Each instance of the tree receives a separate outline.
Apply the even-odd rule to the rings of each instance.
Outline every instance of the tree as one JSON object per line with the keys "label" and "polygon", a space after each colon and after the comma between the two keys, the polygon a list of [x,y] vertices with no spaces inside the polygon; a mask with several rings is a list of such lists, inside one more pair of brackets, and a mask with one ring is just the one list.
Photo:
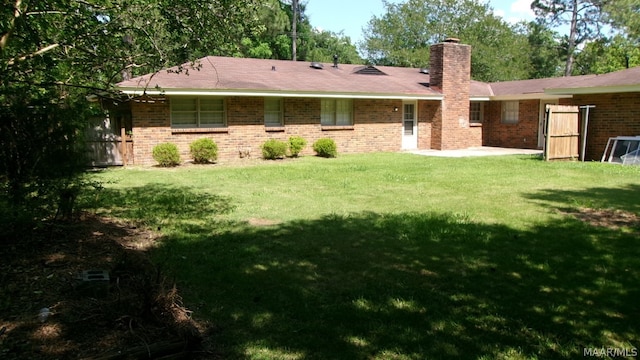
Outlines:
{"label": "tree", "polygon": [[32,214],[34,207],[31,201],[38,200],[49,210],[62,200],[83,168],[83,132],[89,116],[104,116],[98,103],[89,103],[87,96],[93,94],[107,102],[118,101],[112,95],[112,85],[123,77],[132,76],[137,72],[147,73],[206,54],[229,54],[236,50],[242,37],[256,28],[255,0],[193,0],[188,2],[177,0],[14,0],[0,10],[0,142],[0,204],[7,198],[13,210],[25,208]]}
{"label": "tree", "polygon": [[576,65],[574,71],[575,74],[602,74],[640,65],[640,50],[635,43],[621,35],[617,35],[610,39],[603,38],[587,43],[582,51],[576,56]]}
{"label": "tree", "polygon": [[640,41],[640,0],[612,0],[606,2],[603,9],[608,19],[613,26],[624,30],[633,41]]}
{"label": "tree", "polygon": [[447,37],[460,38],[462,42],[472,46],[472,75],[474,79],[484,81],[513,80],[527,77],[528,71],[527,52],[528,47],[526,36],[500,18],[495,16],[488,5],[475,0],[435,0],[429,1],[409,0],[404,3],[383,2],[387,12],[380,17],[374,16],[368,23],[364,31],[364,40],[361,46],[370,62],[384,65],[422,67],[429,64],[429,45],[442,41]]}
{"label": "tree", "polygon": [[333,62],[334,55],[337,55],[339,62],[347,64],[359,64],[363,62],[357,51],[356,46],[351,43],[351,39],[342,33],[336,33],[328,31],[314,30],[311,34],[307,46],[306,56],[305,60],[309,61],[326,62]]}
{"label": "tree", "polygon": [[255,31],[246,35],[241,42],[242,46],[235,56],[239,56],[257,58],[291,59],[292,50],[292,41],[290,36],[291,22],[284,3],[279,0],[268,0],[261,3],[258,9],[258,23],[259,31]]}
{"label": "tree", "polygon": [[534,11],[540,22],[545,24],[550,27],[555,27],[565,25],[569,25],[569,33],[567,36],[566,59],[564,75],[569,77],[572,73],[577,47],[587,40],[592,40],[601,35],[602,15],[602,0],[534,0],[531,5],[532,10]]}
{"label": "tree", "polygon": [[533,79],[554,77],[560,75],[562,65],[561,56],[562,48],[560,40],[557,33],[551,30],[539,22],[530,22],[525,24],[528,41],[530,49],[530,53],[531,71],[528,77]]}

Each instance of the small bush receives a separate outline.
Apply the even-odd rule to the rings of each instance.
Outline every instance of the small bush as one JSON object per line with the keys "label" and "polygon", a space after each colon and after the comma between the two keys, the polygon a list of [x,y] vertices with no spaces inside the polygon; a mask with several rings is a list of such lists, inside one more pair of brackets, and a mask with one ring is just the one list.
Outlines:
{"label": "small bush", "polygon": [[203,138],[195,141],[190,144],[190,152],[193,159],[194,163],[201,164],[213,162],[217,159],[217,155],[218,149],[217,144],[212,140],[207,138]]}
{"label": "small bush", "polygon": [[170,167],[179,165],[181,161],[180,156],[178,149],[176,145],[172,143],[162,143],[155,146],[152,151],[152,155],[154,159],[160,166],[165,167]]}
{"label": "small bush", "polygon": [[273,160],[275,159],[282,158],[285,156],[287,149],[287,143],[276,139],[270,139],[265,142],[261,147],[264,160],[265,159]]}
{"label": "small bush", "polygon": [[289,139],[289,151],[292,157],[298,157],[300,152],[303,150],[307,143],[307,141],[303,138],[299,136],[291,136]]}
{"label": "small bush", "polygon": [[313,145],[313,149],[318,156],[325,157],[337,157],[337,148],[336,144],[334,140],[329,138],[321,138],[316,141]]}

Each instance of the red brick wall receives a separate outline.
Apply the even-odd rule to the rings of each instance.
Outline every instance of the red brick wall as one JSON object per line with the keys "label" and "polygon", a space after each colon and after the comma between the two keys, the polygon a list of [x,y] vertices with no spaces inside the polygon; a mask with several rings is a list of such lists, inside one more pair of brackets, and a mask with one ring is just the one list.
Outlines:
{"label": "red brick wall", "polygon": [[[595,105],[596,107],[590,110],[589,123],[587,131],[588,138],[586,146],[586,160],[600,160],[605,149],[609,137],[624,136],[640,136],[640,92],[634,92],[632,93],[601,94],[583,95],[574,95],[573,99],[568,100],[570,104],[579,106],[588,105]],[[581,125],[583,122],[581,112]]]}
{"label": "red brick wall", "polygon": [[540,100],[519,100],[519,121],[514,124],[503,124],[501,120],[502,112],[502,101],[492,101],[484,104],[484,116],[482,128],[483,134],[483,145],[501,147],[514,148],[537,149],[538,143],[539,107],[540,105]]}
{"label": "red brick wall", "polygon": [[[318,138],[329,137],[336,141],[339,153],[355,153],[381,151],[401,151],[402,123],[402,111],[394,112],[395,107],[402,109],[402,100],[377,100],[353,99],[354,125],[349,127],[321,127],[320,122],[321,100],[316,98],[284,98],[284,127],[275,129],[264,126],[264,99],[260,97],[226,97],[227,118],[227,127],[223,129],[213,129],[209,131],[198,129],[171,129],[169,99],[158,99],[153,102],[145,101],[133,101],[132,107],[134,150],[136,164],[154,164],[151,149],[160,142],[173,142],[179,147],[183,161],[190,160],[189,144],[200,138],[210,138],[217,143],[219,151],[219,159],[231,159],[240,157],[240,150],[249,151],[252,157],[261,157],[260,146],[268,139],[275,138],[285,141],[295,134],[303,137],[309,142],[302,154],[314,154],[311,146]],[[419,147],[423,149],[430,148],[431,125],[439,102],[419,101],[418,108]]]}
{"label": "red brick wall", "polygon": [[469,120],[469,100],[471,57],[471,46],[455,43],[441,43],[432,46],[430,56],[430,87],[442,91],[444,97],[441,107],[437,110],[431,131],[431,148],[444,150],[449,149],[459,149],[482,145],[482,128],[477,126],[471,126]]}

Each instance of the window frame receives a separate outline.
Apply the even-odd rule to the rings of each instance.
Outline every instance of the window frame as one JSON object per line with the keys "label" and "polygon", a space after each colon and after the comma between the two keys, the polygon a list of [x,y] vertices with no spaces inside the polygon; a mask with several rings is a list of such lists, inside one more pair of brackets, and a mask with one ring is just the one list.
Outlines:
{"label": "window frame", "polygon": [[[282,97],[264,97],[264,123],[265,127],[280,127],[284,126],[284,102]],[[268,110],[268,103],[271,101],[278,102],[278,111]],[[278,122],[267,122],[267,118],[270,113],[273,114],[277,113],[278,117]]]}
{"label": "window frame", "polygon": [[515,124],[519,123],[519,100],[514,100],[512,101],[503,101],[501,111],[501,124]]}
{"label": "window frame", "polygon": [[[469,123],[472,125],[478,125],[483,123],[484,121],[484,102],[482,101],[472,101],[470,102],[469,113]],[[477,110],[473,109],[475,105],[479,106]],[[472,115],[477,114],[477,118],[476,118]]]}
{"label": "window frame", "polygon": [[[172,96],[170,99],[170,116],[171,128],[176,129],[188,129],[211,128],[223,128],[227,126],[227,106],[225,97],[215,96],[208,97],[194,96]],[[190,123],[188,124],[176,124],[174,121],[174,115],[179,113],[195,113],[195,124]],[[195,100],[195,110],[174,110],[174,103],[177,99],[190,100]],[[220,100],[222,103],[222,110],[209,110],[207,109],[203,110],[203,100]],[[221,114],[222,121],[219,123],[203,123],[206,114]]]}
{"label": "window frame", "polygon": [[[321,98],[321,126],[354,126],[354,108],[353,99],[347,98]],[[344,119],[344,114],[348,115],[348,123],[339,123],[340,119]],[[346,106],[340,106],[341,102],[346,102]],[[347,109],[349,112],[339,111],[342,109]],[[330,121],[325,121],[328,117]]]}

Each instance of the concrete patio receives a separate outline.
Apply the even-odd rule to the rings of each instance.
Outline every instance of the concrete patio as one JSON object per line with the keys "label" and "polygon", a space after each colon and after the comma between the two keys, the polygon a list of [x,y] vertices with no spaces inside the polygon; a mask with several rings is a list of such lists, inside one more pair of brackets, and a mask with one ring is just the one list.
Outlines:
{"label": "concrete patio", "polygon": [[443,157],[465,157],[488,156],[513,155],[542,155],[542,150],[523,149],[492,147],[482,146],[484,147],[473,147],[465,149],[451,150],[422,150],[406,151],[409,153],[426,156]]}

